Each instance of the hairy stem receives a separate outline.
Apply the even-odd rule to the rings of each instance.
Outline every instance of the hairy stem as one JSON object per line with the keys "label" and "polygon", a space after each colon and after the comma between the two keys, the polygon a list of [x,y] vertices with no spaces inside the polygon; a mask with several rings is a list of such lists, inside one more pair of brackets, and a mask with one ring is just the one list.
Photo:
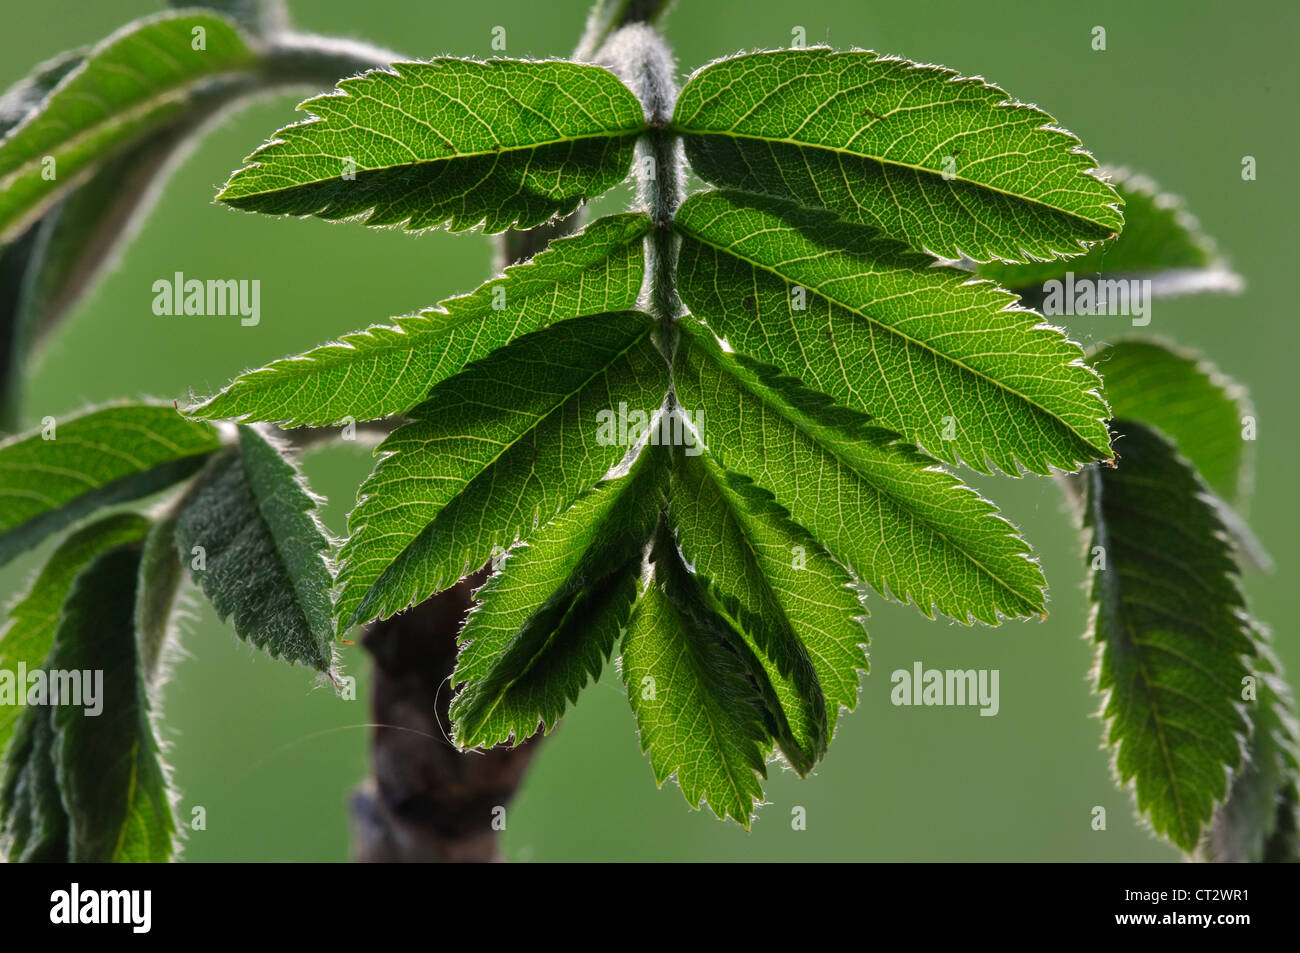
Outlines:
{"label": "hairy stem", "polygon": [[411,58],[388,49],[359,41],[286,31],[272,34],[263,55],[261,71],[271,85],[278,87],[301,84],[330,90],[342,78]]}
{"label": "hairy stem", "polygon": [[685,179],[684,153],[679,137],[669,130],[672,111],[678,93],[673,57],[663,38],[652,26],[632,24],[613,33],[596,55],[596,61],[610,68],[637,96],[644,110],[648,130],[638,144],[635,165],[639,201],[654,221],[655,227],[647,247],[648,298],[652,314],[666,324],[673,322],[682,311],[676,291],[675,272],[678,242],[671,228],[673,218],[684,197]]}

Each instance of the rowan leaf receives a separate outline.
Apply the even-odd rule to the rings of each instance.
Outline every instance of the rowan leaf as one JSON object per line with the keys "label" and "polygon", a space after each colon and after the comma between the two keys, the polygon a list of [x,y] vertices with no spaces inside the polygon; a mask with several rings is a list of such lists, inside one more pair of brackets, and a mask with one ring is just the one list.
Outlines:
{"label": "rowan leaf", "polygon": [[776,367],[841,403],[871,415],[880,426],[896,431],[937,458],[987,471],[989,463],[1018,476],[1020,465],[1041,474],[1109,456],[1106,406],[1098,395],[1099,378],[1083,364],[1083,351],[1035,313],[1015,307],[1013,295],[957,269],[933,267],[933,260],[881,235],[877,229],[841,221],[829,213],[761,196],[703,191],[686,200],[675,221],[683,237],[678,268],[681,296],[686,307],[738,352]]}
{"label": "rowan leaf", "polygon": [[1224,529],[1195,472],[1157,432],[1130,420],[1116,419],[1118,467],[1094,467],[1083,471],[1086,485],[1085,525],[1091,534],[1093,618],[1089,629],[1099,652],[1095,680],[1117,778],[1122,785],[1134,784],[1137,808],[1155,830],[1185,851],[1194,850],[1216,807],[1228,794],[1229,776],[1241,766],[1249,724],[1240,694],[1256,647]]}
{"label": "rowan leaf", "polygon": [[850,220],[879,227],[890,236],[941,257],[1022,261],[1080,254],[1087,245],[1112,237],[1122,226],[1119,195],[1097,175],[1095,160],[1052,117],[978,78],[962,78],[954,71],[859,50],[799,49],[745,54],[717,61],[695,72],[682,89],[672,120],[695,172],[714,185],[774,195],[808,206],[825,208]]}
{"label": "rowan leaf", "polygon": [[1044,580],[1038,565],[1027,557],[1028,547],[991,505],[940,468],[934,460],[856,411],[841,407],[764,364],[722,350],[707,328],[685,320],[674,368],[674,386],[686,414],[703,414],[703,440],[719,468],[751,478],[850,571],[884,595],[915,604],[927,617],[938,611],[966,624],[973,618],[994,625],[1000,618],[1042,614]]}
{"label": "rowan leaf", "polygon": [[316,514],[322,501],[308,490],[297,467],[254,428],[240,427],[238,447],[217,458],[201,476],[190,500],[179,510],[174,536],[182,557],[190,562],[193,577],[222,619],[230,618],[238,635],[272,655],[328,673],[333,663],[332,577],[327,557],[332,545]]}
{"label": "rowan leaf", "polygon": [[135,587],[142,547],[137,543],[105,551],[78,575],[62,613],[48,665],[49,671],[79,676],[94,672],[99,711],[92,716],[92,708],[61,703],[51,710],[58,784],[69,822],[67,859],[73,862],[156,862],[169,860],[174,853],[177,830],[171,806],[167,773],[154,735],[149,700],[138,656],[135,629]]}
{"label": "rowan leaf", "polygon": [[[14,692],[26,691],[26,684],[19,684],[18,673],[21,666],[31,673],[42,667],[52,648],[62,606],[67,599],[76,576],[98,555],[112,548],[140,541],[149,530],[149,521],[136,513],[121,513],[106,517],[77,530],[64,539],[48,558],[27,588],[6,610],[4,627],[0,631],[0,671],[15,678]],[[17,704],[17,698],[8,698],[0,685],[0,757],[4,754],[22,710]]]}
{"label": "rowan leaf", "polygon": [[1177,346],[1149,338],[1130,338],[1101,347],[1088,357],[1091,364],[1104,378],[1106,395],[1115,417],[1139,421],[1168,436],[1211,489],[1230,503],[1240,503],[1248,495],[1253,479],[1252,442],[1244,438],[1243,429],[1254,412],[1244,388],[1222,374],[1216,366]]}
{"label": "rowan leaf", "polygon": [[35,545],[41,539],[101,507],[146,496],[191,476],[209,455],[221,447],[217,431],[209,424],[186,421],[171,408],[137,404],[123,404],[90,411],[64,421],[53,420],[39,432],[9,439],[0,444],[0,565]]}
{"label": "rowan leaf", "polygon": [[256,56],[241,32],[224,17],[192,10],[159,15],[132,22],[90,50],[83,61],[66,73],[38,105],[0,139],[0,240],[8,241],[25,231],[65,190],[82,183],[100,162],[185,115],[190,99],[206,84],[241,79],[252,69]]}
{"label": "rowan leaf", "polygon": [[621,214],[598,219],[577,235],[557,241],[528,262],[511,267],[470,294],[452,298],[417,315],[397,319],[392,326],[376,326],[344,336],[339,343],[328,344],[242,375],[218,394],[186,412],[193,418],[275,422],[287,426],[336,424],[348,418],[358,421],[400,414],[426,398],[434,385],[517,338],[563,319],[635,308],[644,273],[643,239],[651,224],[643,214]]}
{"label": "rowan leaf", "polygon": [[573,318],[520,338],[435,386],[429,399],[406,415],[412,422],[394,432],[376,450],[383,457],[359,491],[358,503],[349,519],[350,536],[340,552],[338,619],[345,626],[392,614],[451,584],[551,519],[620,462],[628,447],[601,438],[596,415],[624,405],[648,414],[658,410],[668,389],[666,363],[651,340],[652,322],[634,311]]}
{"label": "rowan leaf", "polygon": [[665,489],[666,450],[646,446],[627,474],[602,481],[500,560],[500,569],[476,593],[477,604],[471,611],[459,636],[461,648],[452,682],[463,685],[450,708],[455,740],[463,747],[486,747],[508,741],[519,745],[540,729],[549,733],[588,681],[597,681],[627,622],[637,593],[643,553],[657,522]]}
{"label": "rowan leaf", "polygon": [[1152,296],[1167,297],[1206,291],[1238,292],[1243,280],[1232,270],[1180,198],[1161,191],[1153,180],[1126,170],[1105,170],[1109,181],[1124,203],[1124,231],[1116,238],[1093,247],[1084,255],[1073,259],[1011,264],[995,261],[977,265],[975,272],[1021,295],[1029,307],[1039,308],[1046,294],[1042,285],[1050,280],[1064,280],[1068,271],[1077,281],[1103,278],[1150,279]]}
{"label": "rowan leaf", "polygon": [[738,637],[721,617],[708,606],[696,582],[684,565],[668,532],[658,532],[652,557],[653,577],[637,602],[623,640],[621,662],[623,681],[638,724],[642,749],[647,752],[659,786],[672,775],[693,809],[706,802],[719,818],[732,817],[748,829],[756,805],[763,798],[759,779],[766,776],[765,755],[768,746],[761,701],[736,650]]}
{"label": "rowan leaf", "polygon": [[[0,249],[0,376],[0,430],[9,431],[17,428],[19,388],[17,375],[26,355],[31,322],[24,316],[31,311],[23,305],[27,295],[26,286],[33,263],[41,258],[37,222]],[[38,107],[54,86],[84,59],[85,50],[67,51],[38,65],[31,73],[0,95],[0,139]]]}
{"label": "rowan leaf", "polygon": [[413,231],[447,224],[454,231],[481,225],[489,232],[531,227],[572,212],[585,197],[595,196],[623,180],[630,167],[635,140],[645,126],[644,114],[634,95],[603,67],[559,61],[437,59],[427,62],[404,62],[341,81],[336,92],[301,103],[311,118],[285,128],[246,160],[217,198],[235,207],[270,214],[313,215],[332,220],[363,217],[368,226],[399,225]]}

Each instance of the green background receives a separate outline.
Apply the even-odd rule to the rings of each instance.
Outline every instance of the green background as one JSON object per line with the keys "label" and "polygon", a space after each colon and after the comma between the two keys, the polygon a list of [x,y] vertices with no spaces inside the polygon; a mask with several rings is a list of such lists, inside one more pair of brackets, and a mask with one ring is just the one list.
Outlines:
{"label": "green background", "polygon": [[[872,666],[857,712],[842,720],[827,760],[808,781],[775,766],[752,832],[690,809],[671,783],[657,791],[620,686],[609,671],[549,740],[507,817],[506,854],[513,860],[639,859],[1172,860],[1178,856],[1133,822],[1130,798],[1113,787],[1089,685],[1081,544],[1051,479],[974,479],[1024,529],[1053,585],[1047,620],[967,629],[872,599]],[[1278,569],[1245,579],[1255,613],[1274,625],[1283,663],[1300,674],[1300,647],[1289,624],[1297,607],[1295,376],[1296,125],[1294,63],[1300,8],[1295,2],[1100,2],[1077,4],[912,0],[902,3],[682,0],[666,26],[685,71],[736,50],[789,46],[795,25],[814,43],[872,48],[982,76],[1052,113],[1104,161],[1138,168],[1183,197],[1248,281],[1244,295],[1157,302],[1146,330],[1202,350],[1251,389],[1260,417],[1253,522]],[[490,275],[492,245],[483,235],[421,235],[247,215],[211,205],[215,190],[244,155],[294,115],[295,96],[270,98],[220,122],[166,185],[160,205],[114,270],[50,341],[27,384],[26,422],[118,396],[210,393],[242,370],[469,289]],[[345,860],[350,849],[345,797],[366,770],[366,660],[359,648],[343,646],[344,669],[358,677],[359,701],[341,701],[306,670],[275,663],[235,638],[195,599],[164,707],[183,819],[204,806],[208,829],[189,834],[189,860]],[[410,56],[489,56],[492,27],[504,26],[511,57],[568,55],[586,17],[581,1],[445,3],[416,0],[298,0],[290,5],[299,28],[378,42]],[[48,0],[39,4],[8,4],[0,44],[0,86],[19,79],[33,63],[72,45],[94,42],[131,18],[158,9],[150,0]],[[889,673],[919,660],[936,668],[995,668],[1001,671],[1001,713],[984,719],[973,709],[891,707]],[[197,278],[260,278],[262,323],[246,329],[234,317],[163,318],[151,313],[152,282],[178,271]],[[326,522],[339,533],[356,486],[370,466],[366,448],[317,451],[305,463],[314,487],[330,499]],[[1127,318],[1062,318],[1085,344],[1128,331]],[[0,594],[15,593],[41,558],[36,553],[0,572]],[[1241,180],[1242,156],[1257,157],[1258,181]],[[1108,830],[1091,830],[1092,808],[1107,808]],[[1096,25],[1107,29],[1107,51],[1090,49]],[[792,830],[793,807],[806,808],[807,830]]]}

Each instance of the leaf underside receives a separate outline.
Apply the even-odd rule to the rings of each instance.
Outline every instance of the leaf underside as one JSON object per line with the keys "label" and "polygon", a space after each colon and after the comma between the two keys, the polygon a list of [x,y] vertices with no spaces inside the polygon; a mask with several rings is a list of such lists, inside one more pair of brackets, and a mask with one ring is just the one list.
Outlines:
{"label": "leaf underside", "polygon": [[550,519],[606,474],[626,454],[627,447],[602,441],[595,427],[598,411],[623,405],[653,413],[667,390],[667,364],[651,340],[652,321],[640,312],[622,312],[571,319],[521,338],[437,385],[430,399],[406,415],[412,420],[379,445],[380,462],[359,490],[358,504],[349,518],[350,537],[340,552],[338,618],[343,626],[393,614],[451,584]]}
{"label": "leaf underside", "polygon": [[1144,423],[1169,437],[1210,488],[1231,504],[1240,504],[1249,492],[1252,481],[1252,442],[1243,438],[1243,425],[1253,410],[1243,388],[1224,376],[1216,367],[1183,350],[1153,339],[1123,339],[1099,349],[1089,357],[1090,362],[1104,377],[1106,395],[1115,416]]}
{"label": "leaf underside", "polygon": [[690,77],[677,102],[671,125],[682,134],[693,170],[714,185],[785,197],[805,206],[826,208],[941,257],[1024,261],[1082,254],[1086,244],[1106,240],[1121,229],[1120,197],[1099,177],[1092,157],[1045,112],[1013,101],[1004,91],[979,79],[959,77],[954,71],[861,51],[810,49],[745,54],[709,64]]}
{"label": "leaf underside", "polygon": [[759,779],[765,777],[766,733],[762,704],[725,621],[706,603],[696,581],[684,565],[667,531],[659,532],[652,555],[653,578],[637,602],[622,643],[621,673],[639,727],[642,748],[648,753],[658,783],[673,775],[688,802],[697,809],[705,800],[719,817],[730,816],[748,828],[756,804],[763,798]]}
{"label": "leaf underside", "polygon": [[1226,264],[1211,241],[1178,198],[1161,192],[1152,180],[1121,169],[1108,172],[1108,178],[1124,203],[1124,228],[1118,238],[1095,246],[1082,256],[1070,259],[1014,264],[995,261],[977,265],[976,274],[992,280],[1022,296],[1029,307],[1038,308],[1045,297],[1044,282],[1064,279],[1069,271],[1077,280],[1103,277],[1150,278],[1152,296],[1169,296],[1205,291],[1238,291],[1242,280]]}
{"label": "leaf underside", "polygon": [[625,628],[636,594],[645,544],[657,521],[664,490],[665,452],[649,449],[638,457],[629,473],[603,481],[503,558],[503,568],[475,593],[478,601],[459,636],[461,647],[452,683],[464,685],[450,708],[457,742],[463,747],[488,746],[508,741],[519,744],[541,727],[549,732],[588,681],[597,679]]}
{"label": "leaf underside", "polygon": [[1039,566],[1027,557],[1028,547],[993,507],[940,468],[935,461],[856,412],[835,405],[768,367],[723,352],[706,329],[685,322],[674,369],[676,391],[687,413],[704,413],[704,442],[719,467],[748,477],[769,494],[851,571],[881,593],[912,603],[929,616],[936,610],[962,622],[1042,614],[1044,580]]}
{"label": "leaf underside", "polygon": [[274,422],[289,426],[337,424],[346,420],[363,421],[402,413],[428,397],[432,386],[519,337],[567,318],[635,309],[644,274],[644,236],[651,222],[643,214],[622,214],[598,219],[576,236],[558,240],[530,261],[510,268],[469,295],[455,297],[417,315],[400,318],[391,326],[376,326],[344,336],[338,344],[328,344],[246,374],[186,414],[195,418]]}
{"label": "leaf underside", "polygon": [[[148,520],[135,513],[121,513],[103,518],[73,532],[49,556],[27,589],[6,611],[6,624],[0,632],[0,671],[17,672],[20,663],[32,672],[41,667],[52,648],[62,606],[66,602],[77,575],[97,556],[110,549],[142,540],[150,529]],[[2,756],[22,709],[8,704],[0,706],[0,756]]]}
{"label": "leaf underside", "polygon": [[[24,708],[0,788],[0,812],[5,818],[11,860],[91,862],[164,862],[174,857],[177,833],[167,775],[153,727],[135,631],[135,587],[142,551],[141,541],[122,542],[122,525],[113,529],[104,521],[103,548],[81,566],[63,603],[50,653],[44,662],[45,702]],[[93,678],[93,688],[82,680]]]}
{"label": "leaf underside", "polygon": [[102,554],[80,575],[63,613],[49,667],[59,671],[103,671],[103,711],[92,719],[73,706],[55,707],[52,716],[58,754],[58,780],[70,821],[69,859],[74,862],[154,862],[171,859],[176,831],[166,775],[152,725],[135,636],[135,585],[142,549],[137,545]]}
{"label": "leaf underside", "polygon": [[1230,774],[1240,767],[1249,726],[1242,702],[1243,679],[1251,674],[1246,661],[1256,653],[1252,629],[1236,579],[1236,569],[1222,527],[1195,473],[1160,434],[1132,421],[1116,420],[1118,467],[1085,470],[1086,491],[1085,526],[1091,531],[1091,559],[1103,552],[1106,568],[1095,571],[1092,594],[1095,614],[1090,629],[1099,652],[1095,686],[1104,699],[1102,713],[1118,779],[1123,784],[1134,783],[1137,806],[1155,830],[1185,851],[1194,850],[1216,807],[1227,794]]}
{"label": "leaf underside", "polygon": [[[206,12],[165,13],[129,24],[88,52],[85,59],[64,75],[42,102],[0,140],[0,240],[14,239],[65,190],[80,183],[102,161],[184,116],[191,96],[204,84],[237,79],[252,67],[255,56],[242,34],[230,21]],[[195,30],[203,30],[203,49],[195,49]]]}
{"label": "leaf underside", "polygon": [[458,231],[480,225],[488,232],[531,227],[573,211],[584,198],[600,194],[622,180],[630,167],[635,140],[645,126],[643,112],[634,95],[603,67],[558,61],[472,60],[441,58],[426,62],[400,63],[340,82],[336,92],[300,104],[312,118],[281,130],[234,174],[217,198],[235,207],[270,214],[313,215],[332,220],[363,217],[368,226],[400,225],[413,231],[442,225]]}
{"label": "leaf underside", "polygon": [[1294,701],[1270,646],[1269,634],[1256,624],[1254,633],[1258,648],[1250,666],[1257,680],[1257,695],[1250,703],[1251,728],[1245,763],[1233,781],[1225,802],[1218,809],[1200,848],[1208,860],[1225,863],[1292,862],[1300,861],[1300,839],[1296,838],[1300,816],[1300,791],[1297,787],[1297,777],[1300,773],[1300,728],[1297,724]]}
{"label": "leaf underside", "polygon": [[689,198],[675,221],[684,237],[678,266],[683,304],[737,351],[776,366],[846,406],[861,410],[948,463],[960,460],[982,471],[989,461],[1007,473],[1019,474],[1018,463],[1040,474],[1109,456],[1106,406],[1097,393],[1100,379],[1083,364],[1083,351],[1034,313],[1013,307],[1014,296],[956,269],[932,267],[932,260],[880,235],[877,230],[840,221],[832,214],[753,196],[705,191]]}
{"label": "leaf underside", "polygon": [[221,444],[212,425],[183,420],[172,408],[141,405],[119,405],[91,411],[65,421],[55,421],[52,439],[44,439],[43,433],[14,437],[0,445],[0,565],[35,545],[41,539],[101,507],[147,496],[191,476]]}
{"label": "leaf underside", "polygon": [[238,635],[274,656],[327,672],[332,664],[333,618],[331,600],[332,577],[325,557],[331,545],[315,513],[320,501],[307,490],[296,467],[253,428],[240,427],[238,449],[217,458],[199,479],[196,491],[177,516],[175,539],[181,558],[191,562],[192,575],[222,619],[230,618]]}

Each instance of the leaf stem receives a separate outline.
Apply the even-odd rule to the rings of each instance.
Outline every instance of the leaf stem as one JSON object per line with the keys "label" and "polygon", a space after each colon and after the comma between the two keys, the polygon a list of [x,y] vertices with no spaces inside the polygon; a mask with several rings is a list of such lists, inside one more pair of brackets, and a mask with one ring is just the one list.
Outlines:
{"label": "leaf stem", "polygon": [[675,272],[678,241],[670,225],[684,197],[685,161],[680,139],[669,127],[678,91],[673,56],[661,34],[653,26],[637,23],[624,27],[613,34],[597,54],[596,61],[614,71],[635,94],[643,106],[648,129],[638,144],[634,169],[638,185],[638,199],[656,224],[647,247],[650,308],[655,317],[666,323],[674,322],[682,309],[676,290]]}

